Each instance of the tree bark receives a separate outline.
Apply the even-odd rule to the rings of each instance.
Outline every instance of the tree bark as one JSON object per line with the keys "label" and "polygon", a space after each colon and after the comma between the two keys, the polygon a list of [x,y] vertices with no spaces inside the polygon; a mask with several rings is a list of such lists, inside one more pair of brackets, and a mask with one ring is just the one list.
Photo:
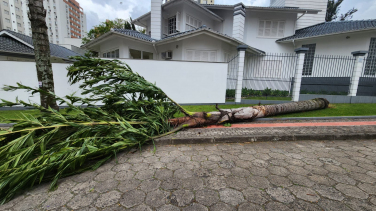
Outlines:
{"label": "tree bark", "polygon": [[[33,44],[34,48],[36,66],[37,72],[37,76],[40,89],[46,92],[50,92],[54,93],[54,82],[51,62],[50,57],[50,49],[46,21],[45,22],[46,15],[46,11],[43,6],[43,0],[29,0],[29,5],[28,3],[29,11],[28,16],[31,23]],[[55,100],[53,96],[48,94],[40,93],[40,98],[41,106],[48,108],[49,106],[54,109],[59,110]]]}
{"label": "tree bark", "polygon": [[194,115],[179,118],[171,119],[170,122],[173,125],[183,127],[194,127],[217,124],[228,122],[238,122],[248,120],[252,120],[258,118],[270,116],[274,116],[279,114],[294,113],[298,112],[315,110],[327,108],[330,102],[323,98],[318,98],[310,100],[298,102],[261,106],[245,107],[233,109],[220,109],[217,107],[218,111],[208,112],[199,112],[192,114]]}

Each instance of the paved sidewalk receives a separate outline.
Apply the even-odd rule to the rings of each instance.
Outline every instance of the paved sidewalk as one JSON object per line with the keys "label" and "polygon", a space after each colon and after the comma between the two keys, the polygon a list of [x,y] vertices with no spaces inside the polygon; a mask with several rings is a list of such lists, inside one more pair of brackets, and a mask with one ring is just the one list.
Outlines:
{"label": "paved sidewalk", "polygon": [[40,185],[18,197],[7,204],[0,206],[0,210],[83,210],[92,211],[96,210],[169,211],[234,211],[267,210],[273,211],[296,210],[338,210],[342,211],[355,210],[376,210],[376,141],[369,140],[365,141],[355,140],[351,141],[328,141],[262,142],[239,144],[216,144],[157,146],[154,154],[152,145],[144,147],[142,151],[118,154],[118,164],[113,160],[94,171],[90,171],[61,180],[57,191],[47,192],[48,184]]}
{"label": "paved sidewalk", "polygon": [[350,120],[352,119],[341,120],[335,119],[337,120],[319,120],[315,121],[305,120],[293,120],[280,122],[279,120],[264,122],[266,121],[247,123],[248,122],[234,124],[230,127],[226,127],[222,125],[215,126],[211,126],[204,128],[196,128],[186,129],[157,140],[156,143],[161,145],[166,144],[188,144],[211,143],[236,143],[247,142],[270,141],[286,141],[309,140],[337,140],[366,139],[376,139],[376,119],[362,119]]}

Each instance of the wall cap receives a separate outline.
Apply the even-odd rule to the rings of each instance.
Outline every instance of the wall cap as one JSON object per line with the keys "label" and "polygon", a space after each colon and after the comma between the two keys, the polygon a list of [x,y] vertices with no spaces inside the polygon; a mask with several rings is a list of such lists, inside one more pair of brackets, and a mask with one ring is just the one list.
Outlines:
{"label": "wall cap", "polygon": [[354,56],[365,56],[366,53],[367,55],[368,51],[355,51],[350,53]]}
{"label": "wall cap", "polygon": [[246,45],[239,45],[237,48],[238,51],[247,51],[245,50],[249,47]]}
{"label": "wall cap", "polygon": [[301,53],[305,53],[308,52],[309,48],[304,48],[303,46],[302,48],[298,48],[294,50],[297,54]]}

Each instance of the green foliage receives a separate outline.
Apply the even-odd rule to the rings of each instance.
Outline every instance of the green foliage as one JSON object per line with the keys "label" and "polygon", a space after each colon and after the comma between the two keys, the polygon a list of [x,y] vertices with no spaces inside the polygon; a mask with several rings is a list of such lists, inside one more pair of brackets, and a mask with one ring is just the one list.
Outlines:
{"label": "green foliage", "polygon": [[[0,119],[0,123],[4,121],[16,123],[10,130],[0,131],[0,189],[0,203],[4,203],[9,200],[19,191],[44,181],[52,181],[50,189],[56,188],[58,179],[70,175],[89,169],[95,169],[115,155],[117,151],[133,146],[140,146],[147,141],[176,131],[180,128],[172,130],[168,120],[179,110],[180,106],[176,104],[159,88],[132,71],[130,67],[116,60],[106,60],[84,57],[75,57],[76,62],[68,68],[68,76],[71,84],[81,84],[83,98],[72,95],[61,98],[51,93],[45,93],[53,96],[60,105],[65,103],[68,107],[63,114],[50,108],[46,109],[38,105],[17,100],[13,102],[2,100],[0,107],[17,105],[30,106],[40,111],[40,116],[23,115],[15,119],[6,118]],[[5,86],[4,91],[25,90],[33,94],[42,93],[42,90],[18,84],[18,86]],[[103,102],[104,106],[100,107],[94,106],[98,102]]]}
{"label": "green foliage", "polygon": [[82,40],[82,44],[86,44],[92,40],[110,31],[112,29],[110,28],[127,29],[136,30],[141,32],[143,33],[146,31],[142,28],[136,29],[135,25],[132,22],[131,24],[132,20],[130,17],[130,20],[118,19],[118,18],[114,20],[106,20],[106,22],[102,22],[102,23],[98,25],[93,27]]}
{"label": "green foliage", "polygon": [[337,20],[343,21],[347,20],[352,19],[354,13],[358,11],[357,9],[353,8],[344,14],[341,14],[339,18],[338,19],[338,14],[340,10],[341,4],[342,4],[344,0],[328,0],[327,6],[326,17],[326,22],[329,22]]}
{"label": "green foliage", "polygon": [[227,89],[226,92],[226,98],[235,98],[235,90],[229,89]]}
{"label": "green foliage", "polygon": [[233,125],[230,123],[226,123],[222,125],[225,127],[231,127]]}
{"label": "green foliage", "polygon": [[272,90],[271,89],[267,87],[267,88],[264,89],[262,93],[264,96],[270,96],[272,92]]}

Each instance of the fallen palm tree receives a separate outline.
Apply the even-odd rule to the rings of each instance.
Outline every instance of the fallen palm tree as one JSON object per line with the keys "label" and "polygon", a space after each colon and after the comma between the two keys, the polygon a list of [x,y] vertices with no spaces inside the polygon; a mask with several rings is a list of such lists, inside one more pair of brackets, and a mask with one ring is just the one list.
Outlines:
{"label": "fallen palm tree", "polygon": [[[89,169],[95,169],[111,158],[116,157],[116,153],[120,150],[135,146],[140,146],[144,143],[175,132],[183,128],[253,119],[259,117],[288,113],[326,108],[329,103],[324,99],[318,99],[302,102],[268,106],[261,106],[233,109],[221,109],[217,111],[208,113],[202,112],[193,113],[186,110],[167,96],[160,88],[149,82],[119,61],[104,60],[84,57],[76,57],[76,62],[68,68],[68,76],[71,84],[81,83],[82,94],[87,97],[67,96],[61,98],[51,93],[44,93],[53,96],[60,105],[64,104],[68,107],[62,113],[50,108],[44,108],[39,105],[22,101],[11,102],[3,100],[0,106],[10,106],[21,105],[35,108],[41,111],[41,116],[23,115],[16,119],[0,119],[0,123],[4,121],[16,124],[8,130],[0,131],[0,204],[8,201],[18,192],[43,181],[52,181],[50,189],[56,189],[58,179],[69,175],[76,174]],[[26,90],[33,94],[45,92],[42,90],[18,84],[17,86],[6,86],[3,90]],[[181,118],[173,118],[175,113],[180,111],[186,115]],[[95,105],[99,102],[103,104],[102,108]]]}

